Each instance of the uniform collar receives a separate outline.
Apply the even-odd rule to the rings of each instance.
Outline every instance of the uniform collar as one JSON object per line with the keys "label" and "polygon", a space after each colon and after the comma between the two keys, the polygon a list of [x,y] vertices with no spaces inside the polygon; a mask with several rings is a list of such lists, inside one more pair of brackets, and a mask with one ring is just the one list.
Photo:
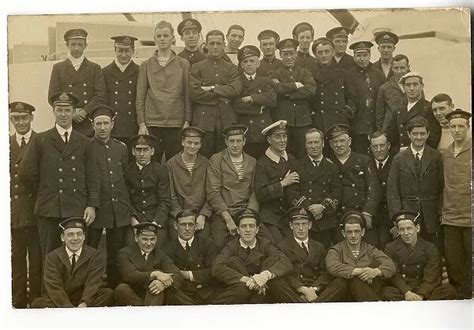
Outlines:
{"label": "uniform collar", "polygon": [[141,165],[140,165],[137,161],[136,164],[139,170],[141,170],[145,167],[149,165],[151,162],[152,161],[149,162],[143,166]]}
{"label": "uniform collar", "polygon": [[84,58],[85,60],[85,56],[84,54],[79,58],[75,58],[69,53],[68,52],[67,58],[69,59],[76,71],[78,70],[83,62]]}
{"label": "uniform collar", "polygon": [[15,133],[15,137],[18,144],[21,145],[22,139],[23,137],[25,141],[26,144],[30,140],[32,132],[32,129],[30,129],[26,134],[22,135],[17,132]]}
{"label": "uniform collar", "polygon": [[416,153],[420,154],[419,155],[420,160],[421,159],[423,155],[425,148],[425,146],[423,146],[422,150],[418,151],[417,151],[413,148],[412,144],[410,144],[410,148],[413,155],[415,158]]}
{"label": "uniform collar", "polygon": [[62,138],[67,130],[69,138],[71,137],[72,127],[72,126],[68,129],[66,130],[57,124],[55,124],[55,126],[60,136],[61,136]]}
{"label": "uniform collar", "polygon": [[191,247],[194,240],[194,235],[192,238],[187,241],[184,240],[179,237],[178,236],[178,240],[180,244],[183,248],[184,249],[186,249],[186,244],[187,242],[190,247]]}
{"label": "uniform collar", "polygon": [[114,59],[114,61],[116,65],[121,72],[124,72],[130,64],[132,61],[131,59],[127,64],[123,65],[116,59]]}
{"label": "uniform collar", "polygon": [[74,253],[76,256],[76,262],[80,255],[81,255],[82,251],[83,248],[81,247],[78,251],[74,252],[70,251],[67,247],[66,245],[65,248],[66,252],[68,256],[68,257],[70,260],[70,262]]}
{"label": "uniform collar", "polygon": [[287,162],[288,160],[288,155],[286,151],[285,150],[282,156],[280,156],[278,155],[273,152],[269,146],[265,152],[265,155],[273,161],[273,162],[278,163],[280,162],[280,157],[283,157]]}
{"label": "uniform collar", "polygon": [[253,75],[249,75],[245,73],[244,72],[245,77],[249,80],[255,80],[256,74],[255,72]]}
{"label": "uniform collar", "polygon": [[293,237],[296,242],[301,246],[303,242],[305,244],[308,249],[308,246],[309,238],[307,238],[304,240],[300,240],[295,237]]}
{"label": "uniform collar", "polygon": [[244,243],[241,239],[239,239],[239,243],[242,248],[247,249],[247,248],[254,249],[256,247],[257,239],[255,239],[254,243],[252,245],[248,245]]}

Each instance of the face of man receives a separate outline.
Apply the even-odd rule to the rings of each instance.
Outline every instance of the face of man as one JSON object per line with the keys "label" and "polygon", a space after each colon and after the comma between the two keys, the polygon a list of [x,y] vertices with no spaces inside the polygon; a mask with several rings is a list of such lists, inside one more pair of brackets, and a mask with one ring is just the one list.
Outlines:
{"label": "face of man", "polygon": [[234,29],[230,30],[228,35],[227,36],[227,40],[230,48],[235,50],[239,48],[241,45],[244,39],[244,32],[238,29]]}
{"label": "face of man", "polygon": [[57,124],[61,127],[65,129],[67,129],[72,126],[72,122],[73,118],[74,110],[72,105],[55,105],[53,111],[55,116],[55,120]]}
{"label": "face of man", "polygon": [[294,238],[295,238],[302,241],[307,239],[308,237],[309,230],[312,226],[312,222],[308,220],[292,220],[289,225],[291,230],[292,230]]}
{"label": "face of man", "polygon": [[413,221],[409,220],[402,220],[397,223],[398,231],[402,240],[407,244],[414,246],[416,244],[418,232],[420,231],[420,226],[415,224]]}
{"label": "face of man", "polygon": [[378,49],[380,53],[381,58],[385,60],[389,60],[393,57],[393,53],[395,49],[395,46],[391,43],[381,43],[378,47]]}
{"label": "face of man", "polygon": [[350,150],[351,140],[351,139],[347,134],[343,134],[330,140],[330,145],[336,156],[341,157],[342,157],[348,154]]}
{"label": "face of man", "polygon": [[293,68],[295,66],[295,62],[297,53],[296,50],[292,49],[288,49],[290,50],[286,50],[280,51],[280,56],[282,61],[285,66],[289,68]]}
{"label": "face of man", "polygon": [[251,75],[255,74],[259,65],[259,58],[256,56],[251,56],[242,60],[242,61],[240,64],[243,70],[246,74]]}
{"label": "face of man", "polygon": [[83,55],[84,51],[87,46],[85,39],[70,39],[67,43],[67,47],[71,56],[75,58],[79,58]]}
{"label": "face of man", "polygon": [[321,156],[324,145],[324,142],[318,132],[313,132],[305,135],[305,148],[308,155],[315,159],[319,158]]}
{"label": "face of man", "polygon": [[67,248],[72,252],[76,252],[80,249],[81,249],[84,243],[85,239],[84,230],[81,228],[68,228],[61,233],[61,238],[62,242],[64,242]]}
{"label": "face of man", "polygon": [[383,161],[388,157],[390,148],[390,143],[384,135],[379,136],[370,140],[370,148],[372,153],[374,157],[377,161]]}
{"label": "face of man", "polygon": [[93,127],[95,134],[95,136],[97,139],[105,142],[109,140],[112,129],[114,125],[114,123],[112,119],[108,116],[104,115],[100,115],[100,116],[95,117],[93,123]]}
{"label": "face of man", "polygon": [[260,50],[261,50],[264,57],[273,57],[275,53],[276,49],[276,43],[275,38],[272,37],[270,38],[260,40]]}
{"label": "face of man", "polygon": [[403,59],[399,61],[393,61],[392,64],[391,68],[397,81],[399,81],[405,74],[409,72],[409,66],[406,60],[404,59]]}
{"label": "face of man", "polygon": [[135,235],[135,240],[139,247],[143,252],[148,253],[152,252],[157,242],[157,238],[155,233],[151,231],[143,231]]}
{"label": "face of man", "polygon": [[196,220],[194,216],[190,216],[188,217],[184,217],[177,220],[175,224],[175,228],[177,231],[178,237],[179,237],[183,240],[187,241],[191,239],[194,236],[196,223],[195,222]]}
{"label": "face of man", "polygon": [[197,29],[189,29],[184,31],[182,37],[181,35],[181,39],[184,43],[185,47],[193,50],[197,48],[198,47],[199,37],[199,33]]}
{"label": "face of man", "polygon": [[182,144],[184,153],[190,156],[196,155],[199,151],[201,147],[201,138],[199,137],[184,137],[182,140]]}
{"label": "face of man", "polygon": [[160,28],[155,31],[155,42],[159,50],[166,50],[171,48],[171,46],[175,39],[169,28],[165,27],[166,28]]}
{"label": "face of man", "polygon": [[238,228],[238,232],[240,236],[240,238],[245,244],[250,245],[255,241],[257,233],[258,233],[258,228],[256,220],[252,218],[243,218],[242,220],[241,218]]}
{"label": "face of man", "polygon": [[350,246],[356,247],[357,245],[358,247],[361,242],[362,238],[365,234],[365,230],[359,225],[361,224],[345,224],[343,231],[342,229],[342,234]]}
{"label": "face of man", "polygon": [[346,52],[348,43],[348,39],[344,37],[334,37],[333,40],[332,39],[335,49],[335,54],[340,56],[342,55]]}
{"label": "face of man", "polygon": [[421,97],[423,90],[424,85],[421,82],[420,78],[416,77],[409,77],[405,79],[403,86],[405,92],[407,96],[408,100],[413,101],[417,100]]}
{"label": "face of man", "polygon": [[33,114],[25,113],[27,114],[18,114],[12,115],[10,116],[10,120],[14,127],[16,132],[21,135],[23,135],[27,133],[31,130],[31,125],[33,118]]}
{"label": "face of man", "polygon": [[150,146],[146,145],[136,145],[132,150],[132,154],[136,157],[136,161],[139,165],[144,166],[148,164],[151,160],[151,159],[154,154],[154,148]]}
{"label": "face of man", "polygon": [[267,140],[269,144],[271,149],[278,153],[280,153],[286,150],[287,143],[288,139],[288,136],[286,132],[280,132],[278,133],[274,133],[267,137]]}
{"label": "face of man", "polygon": [[311,32],[312,31],[307,30],[307,31],[300,32],[297,37],[297,41],[299,42],[299,46],[300,50],[304,52],[308,52],[312,41],[313,41],[313,36]]}
{"label": "face of man", "polygon": [[412,144],[415,148],[423,148],[429,136],[429,133],[425,127],[414,127],[409,133],[408,131],[408,135]]}
{"label": "face of man", "polygon": [[122,48],[116,47],[115,50],[115,52],[117,60],[120,64],[124,65],[130,62],[135,51],[134,48]]}
{"label": "face of man", "polygon": [[209,57],[213,58],[217,58],[221,57],[224,52],[225,43],[223,37],[221,36],[208,36],[207,43],[206,42],[207,45]]}
{"label": "face of man", "polygon": [[456,118],[449,121],[449,128],[455,142],[456,141],[461,142],[465,140],[468,134],[470,125],[469,124],[468,120],[461,118]]}
{"label": "face of man", "polygon": [[324,65],[326,65],[330,64],[332,60],[334,55],[334,51],[331,45],[325,44],[323,45],[319,45],[316,47],[316,51],[315,56],[318,62]]}
{"label": "face of man", "polygon": [[445,116],[454,110],[454,104],[450,104],[447,100],[442,102],[433,102],[432,105],[432,111],[437,120],[440,124],[442,126],[448,124],[448,120],[446,120]]}
{"label": "face of man", "polygon": [[225,139],[226,146],[227,146],[231,156],[236,157],[240,157],[240,154],[241,156],[243,149],[244,144],[245,146],[245,138],[241,135],[231,135]]}
{"label": "face of man", "polygon": [[362,68],[364,68],[368,66],[369,65],[371,56],[370,51],[357,51],[354,55],[354,60],[357,65]]}

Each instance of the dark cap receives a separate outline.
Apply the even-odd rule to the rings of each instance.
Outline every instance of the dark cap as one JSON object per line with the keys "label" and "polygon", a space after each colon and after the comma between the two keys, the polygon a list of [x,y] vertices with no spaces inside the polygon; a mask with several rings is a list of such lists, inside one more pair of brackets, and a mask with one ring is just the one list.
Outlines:
{"label": "dark cap", "polygon": [[198,137],[203,138],[205,134],[205,131],[199,127],[189,126],[182,130],[182,137]]}
{"label": "dark cap", "polygon": [[181,37],[184,33],[184,31],[188,30],[195,29],[200,33],[202,29],[200,22],[195,19],[191,18],[187,19],[186,19],[179,23],[177,30],[178,33]]}
{"label": "dark cap", "polygon": [[379,45],[382,43],[391,43],[395,45],[398,43],[399,39],[397,35],[389,31],[382,31],[375,34],[375,42]]}
{"label": "dark cap", "polygon": [[66,42],[70,40],[71,39],[83,39],[85,40],[87,38],[88,34],[84,29],[80,29],[80,28],[78,29],[71,29],[67,31],[66,32],[64,35],[64,39]]}
{"label": "dark cap", "polygon": [[10,115],[14,115],[12,116],[19,115],[30,114],[35,111],[35,107],[33,105],[23,102],[13,102],[9,104]]}
{"label": "dark cap", "polygon": [[328,129],[325,134],[327,139],[330,140],[339,136],[346,134],[350,135],[350,128],[348,125],[344,124],[335,124]]}
{"label": "dark cap", "polygon": [[340,221],[341,223],[341,227],[344,228],[345,224],[350,221],[350,220],[360,224],[362,228],[365,228],[366,224],[364,215],[360,212],[358,211],[352,210],[343,214]]}
{"label": "dark cap", "polygon": [[144,222],[137,224],[133,227],[137,230],[137,235],[138,235],[144,232],[151,232],[154,234],[156,234],[158,229],[160,228],[157,224],[149,222]]}
{"label": "dark cap", "polygon": [[360,41],[353,43],[348,47],[355,53],[358,51],[371,51],[369,50],[373,47],[373,43],[369,41]]}
{"label": "dark cap", "polygon": [[70,228],[79,228],[84,230],[86,226],[84,219],[81,217],[71,217],[62,221],[58,226],[61,231],[63,231]]}
{"label": "dark cap", "polygon": [[268,39],[273,37],[275,39],[276,43],[278,43],[280,39],[280,37],[278,33],[272,30],[268,30],[268,29],[263,31],[258,34],[257,38],[259,41],[264,39]]}
{"label": "dark cap", "polygon": [[227,139],[229,136],[236,135],[244,135],[247,133],[248,129],[248,127],[244,125],[239,125],[235,124],[237,125],[232,125],[228,127],[223,130],[223,134]]}
{"label": "dark cap", "polygon": [[246,45],[239,49],[238,52],[237,58],[239,62],[240,62],[246,58],[248,57],[255,56],[260,57],[260,51],[256,46],[250,45]]}
{"label": "dark cap", "polygon": [[284,39],[278,42],[277,47],[280,51],[281,51],[290,50],[288,49],[296,50],[299,44],[299,43],[297,40],[289,38],[285,39]]}
{"label": "dark cap", "polygon": [[50,98],[50,102],[54,105],[70,105],[74,106],[79,102],[79,98],[73,94],[69,92],[59,92],[52,94]]}
{"label": "dark cap", "polygon": [[288,212],[288,216],[290,223],[291,221],[300,220],[309,220],[309,216],[307,211],[306,210],[306,209],[299,207],[293,207],[295,208],[291,208]]}
{"label": "dark cap", "polygon": [[313,43],[311,48],[314,55],[316,53],[316,49],[318,45],[325,43],[323,44],[328,44],[333,48],[334,48],[334,44],[333,44],[332,40],[326,37],[321,37],[317,39],[313,42]]}
{"label": "dark cap", "polygon": [[236,224],[239,225],[240,221],[241,220],[245,218],[250,218],[255,219],[258,224],[260,222],[260,218],[259,213],[251,209],[245,209],[243,210],[237,214],[236,220]]}
{"label": "dark cap", "polygon": [[90,114],[90,118],[93,120],[97,117],[103,115],[110,117],[112,120],[115,116],[115,111],[110,107],[109,106],[100,104],[95,107]]}
{"label": "dark cap", "polygon": [[294,28],[292,32],[292,35],[294,39],[297,39],[299,33],[306,31],[311,31],[311,34],[314,35],[314,29],[310,23],[306,22],[300,22],[302,23],[298,23]]}
{"label": "dark cap", "polygon": [[157,143],[157,139],[155,136],[151,135],[150,135],[138,134],[140,135],[136,135],[130,138],[130,143],[132,147],[136,147],[138,145],[146,145],[151,147],[155,147],[156,141]]}
{"label": "dark cap", "polygon": [[287,126],[287,121],[283,120],[278,120],[280,121],[275,122],[268,126],[264,128],[261,132],[262,135],[269,136],[275,133],[286,133],[287,131],[286,124]]}
{"label": "dark cap", "polygon": [[115,36],[110,38],[113,40],[114,40],[114,46],[118,48],[128,49],[129,48],[134,48],[134,42],[139,39],[134,37],[125,35],[120,35],[122,36]]}
{"label": "dark cap", "polygon": [[421,214],[415,211],[407,210],[400,210],[393,215],[392,220],[395,225],[397,225],[399,221],[406,220],[410,220],[412,221],[416,224],[418,224],[418,220]]}
{"label": "dark cap", "polygon": [[470,113],[458,108],[451,112],[446,115],[445,117],[448,121],[459,118],[465,119],[469,121],[469,120],[471,117],[471,113]]}
{"label": "dark cap", "polygon": [[349,28],[342,26],[341,27],[337,27],[333,28],[326,32],[326,37],[332,40],[333,38],[338,37],[343,37],[348,38],[349,34],[351,34],[351,30]]}

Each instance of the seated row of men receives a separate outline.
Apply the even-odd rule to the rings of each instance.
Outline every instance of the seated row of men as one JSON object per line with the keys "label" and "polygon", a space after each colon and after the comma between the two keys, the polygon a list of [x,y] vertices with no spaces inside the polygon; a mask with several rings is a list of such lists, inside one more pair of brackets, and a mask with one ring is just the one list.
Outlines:
{"label": "seated row of men", "polygon": [[[362,211],[367,224],[366,237],[368,242],[383,249],[390,237],[391,225],[387,226],[388,212],[379,214],[379,202],[384,206],[386,198],[379,196],[380,189],[370,157],[351,152],[351,141],[348,129],[342,125],[335,126],[326,134],[335,155],[332,161],[322,156],[325,135],[316,129],[309,129],[305,135],[306,156],[296,160],[286,152],[287,132],[284,120],[276,122],[262,131],[270,146],[258,161],[242,152],[246,128],[240,125],[231,126],[225,129],[227,149],[212,156],[210,160],[198,154],[203,132],[199,128],[189,127],[183,130],[183,151],[170,160],[167,167],[154,163],[151,159],[154,149],[153,136],[140,135],[131,140],[136,161],[128,165],[126,145],[110,138],[110,132],[113,126],[113,113],[109,107],[100,105],[92,112],[95,136],[91,141],[71,129],[74,95],[60,92],[54,97],[56,127],[32,138],[25,150],[21,148],[22,141],[16,141],[17,136],[12,136],[12,147],[19,145],[21,158],[12,157],[12,223],[21,219],[32,222],[33,206],[38,217],[38,230],[35,223],[24,224],[32,239],[23,243],[23,250],[39,251],[32,246],[39,243],[43,256],[60,245],[55,226],[66,217],[83,215],[88,227],[88,244],[97,248],[104,228],[107,232],[107,252],[109,285],[116,287],[118,275],[115,261],[118,250],[129,242],[130,225],[145,222],[155,222],[158,226],[157,234],[160,245],[175,237],[172,221],[178,212],[184,209],[192,209],[197,215],[197,228],[203,236],[212,237],[219,249],[237,232],[236,215],[245,208],[260,210],[261,220],[260,233],[276,245],[288,235],[285,213],[289,206],[302,206],[308,209],[314,222],[310,237],[320,242],[327,248],[341,240],[342,236],[337,228],[338,220],[344,212],[353,209]],[[393,196],[388,205],[392,214],[405,207],[403,194],[415,194],[403,190],[414,188],[395,178],[402,172],[404,181],[421,180],[420,188],[443,175],[441,157],[430,159],[429,175],[415,176],[408,180],[402,163],[403,155],[414,157],[409,148],[394,159],[399,159],[389,188]],[[429,133],[425,119],[414,118],[409,132],[413,147],[422,150],[421,160],[437,152],[424,146]],[[422,200],[422,235],[442,247],[439,220],[424,211],[430,201]],[[33,107],[20,102],[11,104],[12,121],[16,128],[31,123]],[[459,110],[449,116],[468,127],[469,114]],[[442,182],[435,181],[435,185],[440,199]],[[12,244],[18,247],[16,236],[12,235]],[[39,186],[25,189],[31,182]],[[374,143],[385,136],[374,136]],[[39,231],[39,237],[33,235],[35,231]],[[430,196],[436,192],[431,188]]]}
{"label": "seated row of men", "polygon": [[44,275],[44,295],[33,302],[32,307],[78,307],[117,306],[220,304],[332,302],[340,301],[423,300],[456,299],[456,292],[451,285],[441,283],[440,257],[435,246],[419,236],[418,214],[408,211],[401,211],[393,218],[401,237],[387,245],[384,252],[364,241],[365,220],[361,212],[351,211],[342,216],[341,232],[345,239],[327,250],[320,243],[309,238],[309,231],[312,225],[307,212],[301,208],[290,209],[289,226],[293,234],[275,246],[259,234],[260,223],[258,213],[245,209],[237,218],[238,237],[231,240],[219,251],[211,240],[195,235],[196,225],[196,216],[192,211],[184,210],[178,214],[174,223],[178,236],[161,249],[156,246],[158,225],[152,223],[142,223],[135,226],[135,245],[121,249],[117,257],[117,263],[120,274],[120,284],[113,290],[104,286],[105,262],[99,251],[84,244],[86,227],[82,218],[72,217],[60,223],[63,246],[47,254]]}

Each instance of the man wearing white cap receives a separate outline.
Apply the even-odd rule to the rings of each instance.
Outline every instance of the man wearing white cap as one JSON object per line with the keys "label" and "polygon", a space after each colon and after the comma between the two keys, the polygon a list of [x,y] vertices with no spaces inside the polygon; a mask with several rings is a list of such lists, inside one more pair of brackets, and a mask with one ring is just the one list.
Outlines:
{"label": "man wearing white cap", "polygon": [[261,134],[264,135],[269,145],[263,156],[258,159],[256,168],[255,183],[255,188],[257,199],[260,204],[260,214],[262,223],[260,230],[260,234],[276,244],[283,239],[284,235],[283,230],[287,229],[285,216],[288,206],[285,200],[284,192],[287,187],[299,182],[299,174],[290,170],[290,164],[294,162],[295,158],[286,152],[288,138],[286,125],[287,121],[281,120],[268,126],[262,130]]}
{"label": "man wearing white cap", "polygon": [[395,141],[391,141],[393,149],[403,151],[410,145],[410,140],[407,131],[407,125],[411,118],[420,116],[425,118],[428,122],[430,134],[427,143],[430,147],[436,149],[439,143],[441,135],[441,127],[432,113],[430,102],[424,98],[423,89],[424,88],[423,77],[420,73],[412,71],[405,74],[400,80],[406,96],[405,106],[397,109],[396,111],[392,111],[391,118],[385,119],[384,131],[388,132],[394,130],[398,132],[398,143]]}

